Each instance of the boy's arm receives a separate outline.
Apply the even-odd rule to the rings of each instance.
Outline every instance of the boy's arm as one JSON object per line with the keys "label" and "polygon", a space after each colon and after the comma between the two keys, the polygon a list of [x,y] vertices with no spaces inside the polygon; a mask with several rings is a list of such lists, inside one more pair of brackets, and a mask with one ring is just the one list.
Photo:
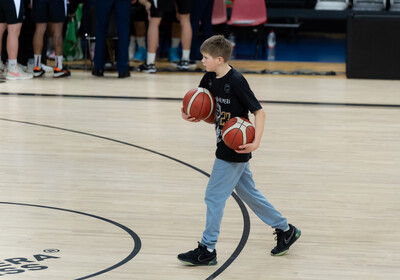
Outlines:
{"label": "boy's arm", "polygon": [[234,150],[238,153],[249,153],[259,148],[264,128],[265,120],[265,113],[263,109],[260,109],[252,113],[255,115],[255,137],[252,143],[247,144],[239,146],[239,150]]}

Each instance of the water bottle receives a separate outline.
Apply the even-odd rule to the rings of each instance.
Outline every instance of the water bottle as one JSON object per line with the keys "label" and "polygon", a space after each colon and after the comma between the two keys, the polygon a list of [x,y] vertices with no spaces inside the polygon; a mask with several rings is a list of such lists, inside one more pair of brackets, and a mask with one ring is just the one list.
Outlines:
{"label": "water bottle", "polygon": [[232,48],[231,60],[232,59],[234,59],[236,55],[236,49],[235,51],[236,43],[236,39],[234,34],[232,32],[229,36],[228,40],[230,41]]}
{"label": "water bottle", "polygon": [[267,41],[268,43],[268,55],[267,59],[272,61],[275,60],[275,55],[276,37],[275,33],[272,29],[268,35]]}

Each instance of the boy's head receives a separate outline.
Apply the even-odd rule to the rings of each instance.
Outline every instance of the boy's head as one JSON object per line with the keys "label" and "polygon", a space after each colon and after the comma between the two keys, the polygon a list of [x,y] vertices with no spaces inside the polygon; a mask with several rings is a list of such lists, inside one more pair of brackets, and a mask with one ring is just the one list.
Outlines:
{"label": "boy's head", "polygon": [[225,63],[228,62],[231,56],[232,52],[232,46],[229,40],[227,40],[224,36],[220,35],[216,35],[211,37],[204,41],[200,48],[200,52],[203,54],[207,54],[214,58],[222,57]]}

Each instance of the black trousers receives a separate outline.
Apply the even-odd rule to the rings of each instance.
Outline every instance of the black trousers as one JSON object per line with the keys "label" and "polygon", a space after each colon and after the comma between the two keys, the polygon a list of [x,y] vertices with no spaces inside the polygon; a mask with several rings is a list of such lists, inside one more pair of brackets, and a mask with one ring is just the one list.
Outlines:
{"label": "black trousers", "polygon": [[121,73],[129,71],[129,45],[130,41],[129,37],[130,25],[130,12],[131,0],[95,0],[96,10],[96,41],[94,61],[94,65],[97,70],[103,70],[105,62],[106,48],[106,41],[108,34],[108,26],[112,10],[115,9],[115,17],[117,29],[118,43],[117,70]]}

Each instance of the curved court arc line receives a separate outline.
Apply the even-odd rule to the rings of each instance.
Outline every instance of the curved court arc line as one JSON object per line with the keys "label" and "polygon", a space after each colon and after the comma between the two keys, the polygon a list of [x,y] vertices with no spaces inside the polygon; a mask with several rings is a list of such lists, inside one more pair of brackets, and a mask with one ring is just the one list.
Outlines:
{"label": "curved court arc line", "polygon": [[121,266],[128,262],[136,256],[140,250],[141,246],[141,240],[137,234],[127,227],[119,223],[109,219],[95,215],[83,212],[67,209],[61,208],[42,205],[28,204],[24,203],[6,202],[0,202],[0,204],[11,205],[34,207],[63,211],[87,216],[107,222],[122,229],[130,235],[134,241],[134,247],[128,256],[116,264],[115,264],[110,267],[95,273],[85,276],[74,279],[77,280],[82,280],[87,279],[103,274]]}
{"label": "curved court arc line", "polygon": [[[208,177],[211,176],[207,172],[190,164],[173,157],[150,149],[140,146],[119,140],[103,136],[80,131],[65,128],[42,124],[24,121],[12,120],[13,119],[0,118],[0,120],[5,121],[36,126],[59,130],[93,137],[129,146],[149,152],[166,158],[186,166]],[[248,239],[250,231],[250,219],[249,214],[246,207],[241,199],[237,196],[235,192],[232,192],[232,196],[235,200],[239,207],[242,213],[243,219],[243,230],[241,238],[236,248],[229,258],[212,274],[205,280],[213,280],[229,267],[242,251]],[[96,275],[91,275],[89,276],[85,276],[85,278],[79,278],[74,280],[87,279]],[[130,258],[132,259],[137,253]],[[111,268],[113,269],[117,267]],[[107,271],[101,272],[103,273]]]}

